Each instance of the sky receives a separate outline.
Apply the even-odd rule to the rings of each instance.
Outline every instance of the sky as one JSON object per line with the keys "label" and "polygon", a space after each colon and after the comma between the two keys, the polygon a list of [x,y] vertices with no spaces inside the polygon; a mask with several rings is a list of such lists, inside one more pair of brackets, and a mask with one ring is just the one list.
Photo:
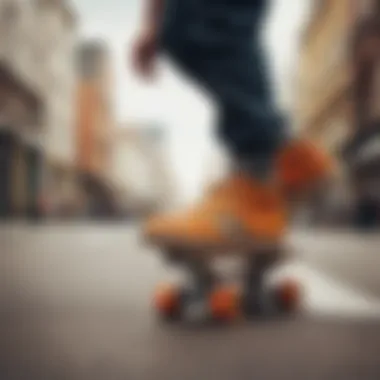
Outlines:
{"label": "sky", "polygon": [[[207,177],[212,176],[217,162],[224,156],[221,149],[213,137],[212,128],[215,117],[211,103],[194,85],[184,78],[166,62],[161,62],[159,80],[153,85],[148,85],[134,75],[129,60],[131,46],[137,33],[142,15],[144,0],[79,0],[75,6],[79,15],[80,36],[85,37],[93,37],[105,40],[111,49],[115,88],[113,101],[116,117],[120,124],[130,121],[135,121],[144,123],[157,122],[166,129],[168,140],[168,154],[176,185],[184,200],[188,201],[198,196],[204,184],[210,182]],[[292,90],[297,66],[297,55],[300,32],[309,13],[312,0],[272,0],[272,6],[269,14],[265,36],[267,51],[272,66],[271,70],[279,104],[286,109],[290,108],[294,99]]]}

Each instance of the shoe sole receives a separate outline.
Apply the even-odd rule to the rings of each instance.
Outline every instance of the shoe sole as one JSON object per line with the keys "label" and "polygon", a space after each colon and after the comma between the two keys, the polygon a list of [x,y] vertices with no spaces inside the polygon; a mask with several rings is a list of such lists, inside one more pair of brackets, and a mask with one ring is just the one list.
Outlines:
{"label": "shoe sole", "polygon": [[202,242],[202,244],[192,241],[185,241],[178,239],[166,237],[150,237],[142,236],[142,240],[147,244],[163,252],[164,255],[174,259],[184,259],[197,257],[211,259],[219,257],[246,257],[264,255],[273,255],[283,259],[291,257],[291,250],[287,248],[284,241],[252,241],[252,239],[244,241],[240,239],[235,241],[221,242]]}

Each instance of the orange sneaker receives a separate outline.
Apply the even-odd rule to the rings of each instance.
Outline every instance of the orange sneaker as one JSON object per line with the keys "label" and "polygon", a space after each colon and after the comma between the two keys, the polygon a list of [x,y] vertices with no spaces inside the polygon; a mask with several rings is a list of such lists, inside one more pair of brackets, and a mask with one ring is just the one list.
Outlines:
{"label": "orange sneaker", "polygon": [[153,218],[145,225],[144,234],[148,241],[163,248],[171,248],[190,249],[195,251],[210,252],[217,251],[218,254],[229,250],[239,249],[248,250],[263,246],[272,247],[281,243],[287,224],[287,212],[285,203],[281,194],[273,185],[256,182],[247,176],[240,174],[228,179],[214,190],[209,193],[201,203],[192,209],[181,213]]}
{"label": "orange sneaker", "polygon": [[218,255],[224,251],[240,249],[244,251],[250,251],[262,247],[274,248],[281,247],[288,222],[289,206],[289,200],[309,194],[320,183],[332,173],[333,165],[330,157],[310,142],[301,140],[292,142],[279,152],[275,166],[275,183],[261,183],[244,174],[238,174],[228,179],[215,190],[209,193],[199,205],[192,209],[180,213],[152,218],[146,225],[144,231],[145,238],[152,243],[162,248],[167,248],[191,250],[197,252],[211,253],[215,251]]}

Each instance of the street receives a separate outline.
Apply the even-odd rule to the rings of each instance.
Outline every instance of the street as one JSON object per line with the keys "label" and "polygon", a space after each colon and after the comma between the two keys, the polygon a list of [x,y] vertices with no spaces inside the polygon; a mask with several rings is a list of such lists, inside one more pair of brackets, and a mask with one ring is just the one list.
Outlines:
{"label": "street", "polygon": [[73,225],[29,226],[21,224],[1,226],[0,237],[1,254],[0,299],[1,304],[0,349],[0,379],[160,379],[265,379],[289,378],[298,379],[378,379],[380,375],[377,353],[380,348],[380,278],[377,273],[380,262],[378,251],[379,236],[326,231],[296,231],[290,237],[289,244],[296,254],[291,262],[278,270],[277,277],[287,273],[301,280],[305,290],[304,312],[292,320],[260,322],[223,328],[193,328],[182,326],[163,326],[155,319],[150,307],[151,292],[157,282],[178,275],[167,268],[152,249],[141,245],[137,226],[131,225]]}

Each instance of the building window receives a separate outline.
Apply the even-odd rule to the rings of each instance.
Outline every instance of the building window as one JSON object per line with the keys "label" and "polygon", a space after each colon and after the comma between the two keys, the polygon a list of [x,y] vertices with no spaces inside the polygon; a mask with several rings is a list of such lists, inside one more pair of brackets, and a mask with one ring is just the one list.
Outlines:
{"label": "building window", "polygon": [[380,68],[379,64],[376,64],[374,68],[373,73],[372,84],[370,93],[371,93],[369,101],[369,116],[370,120],[373,120],[380,119]]}

